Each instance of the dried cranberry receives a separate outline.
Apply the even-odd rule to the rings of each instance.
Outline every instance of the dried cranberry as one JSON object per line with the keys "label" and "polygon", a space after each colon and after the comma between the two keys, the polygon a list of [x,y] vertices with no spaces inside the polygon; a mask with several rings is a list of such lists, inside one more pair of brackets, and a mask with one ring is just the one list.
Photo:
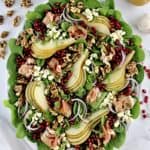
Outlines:
{"label": "dried cranberry", "polygon": [[99,89],[100,91],[104,91],[106,87],[107,86],[103,83],[101,83],[97,82],[96,85]]}
{"label": "dried cranberry", "polygon": [[132,94],[131,86],[130,85],[126,87],[122,92],[124,95],[128,96]]}
{"label": "dried cranberry", "polygon": [[111,31],[114,32],[114,28],[116,30],[120,30],[121,28],[121,23],[116,19],[112,16],[109,17],[111,27]]}
{"label": "dried cranberry", "polygon": [[108,122],[110,127],[113,128],[115,121],[116,123],[117,118],[116,114],[110,113],[108,115],[108,121],[107,119]]}

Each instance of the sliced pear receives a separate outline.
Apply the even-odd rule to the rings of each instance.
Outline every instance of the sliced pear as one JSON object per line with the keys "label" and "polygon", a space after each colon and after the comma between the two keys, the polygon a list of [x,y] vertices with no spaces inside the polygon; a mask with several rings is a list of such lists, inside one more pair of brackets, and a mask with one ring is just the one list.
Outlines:
{"label": "sliced pear", "polygon": [[45,111],[44,112],[48,110],[49,107],[45,96],[44,93],[44,85],[42,81],[33,81],[35,82],[31,82],[27,85],[25,94],[27,101],[35,107],[41,110],[41,111]]}
{"label": "sliced pear", "polygon": [[83,52],[78,60],[73,66],[73,73],[71,77],[67,83],[67,87],[70,91],[74,92],[78,90],[80,87],[84,85],[86,78],[86,74],[83,69],[83,67],[84,63],[87,58],[89,53],[87,49],[86,51]]}
{"label": "sliced pear", "polygon": [[102,33],[108,35],[110,34],[110,22],[108,18],[104,16],[101,16],[95,17],[93,21],[89,22],[84,15],[78,14],[78,15],[87,25],[87,26],[95,28],[99,33]]}
{"label": "sliced pear", "polygon": [[104,110],[100,110],[91,114],[91,116],[89,116],[86,120],[86,122],[82,121],[80,122],[80,126],[78,128],[72,127],[66,131],[67,137],[69,141],[72,145],[78,145],[83,143],[87,140],[91,133],[93,128],[99,123],[100,118],[108,113],[108,109],[102,109]]}
{"label": "sliced pear", "polygon": [[126,82],[125,77],[125,72],[127,64],[131,61],[135,53],[135,51],[133,51],[129,54],[128,54],[124,63],[122,66],[118,67],[108,75],[106,79],[104,80],[104,84],[106,84],[106,89],[109,91],[119,91],[124,87]]}
{"label": "sliced pear", "polygon": [[31,47],[33,54],[34,57],[36,58],[45,59],[50,57],[56,53],[58,51],[64,49],[69,46],[73,44],[73,42],[74,44],[76,40],[73,38],[68,38],[70,39],[58,40],[51,40],[47,42],[43,43],[39,42],[41,41],[33,43]]}

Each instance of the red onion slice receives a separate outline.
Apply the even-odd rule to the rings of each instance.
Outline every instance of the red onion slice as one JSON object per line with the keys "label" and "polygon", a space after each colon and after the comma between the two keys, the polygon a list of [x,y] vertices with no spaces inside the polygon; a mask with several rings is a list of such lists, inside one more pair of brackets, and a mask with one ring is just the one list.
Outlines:
{"label": "red onion slice", "polygon": [[22,114],[20,113],[21,109],[22,108],[18,107],[18,114],[20,114],[22,118],[23,117],[24,117],[28,110],[29,106],[28,102],[26,100],[25,103],[25,109],[23,113]]}
{"label": "red onion slice", "polygon": [[122,60],[119,66],[121,67],[124,63],[126,58],[126,55],[124,51],[122,50],[121,49],[122,59]]}

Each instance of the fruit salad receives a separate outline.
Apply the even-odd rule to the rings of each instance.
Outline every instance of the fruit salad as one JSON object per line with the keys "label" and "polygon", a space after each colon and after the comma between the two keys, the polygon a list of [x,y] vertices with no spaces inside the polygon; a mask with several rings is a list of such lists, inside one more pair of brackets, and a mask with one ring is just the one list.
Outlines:
{"label": "fruit salad", "polygon": [[16,39],[14,38],[9,40],[9,45],[11,53],[8,60],[7,66],[9,74],[9,93],[8,91],[9,99],[4,105],[10,108],[12,115],[12,122],[16,129],[16,134],[18,138],[22,138],[26,137],[31,141],[37,144],[38,150],[111,150],[121,147],[125,140],[127,128],[132,121],[138,117],[140,111],[139,96],[140,84],[144,77],[144,71],[142,63],[144,59],[144,52],[142,48],[142,41],[140,37],[133,34],[129,25],[124,21],[120,12],[114,8],[114,4],[112,0],[108,0],[100,2],[93,0],[49,0],[49,2],[38,5],[33,11],[29,11],[26,15],[26,20],[23,30]]}

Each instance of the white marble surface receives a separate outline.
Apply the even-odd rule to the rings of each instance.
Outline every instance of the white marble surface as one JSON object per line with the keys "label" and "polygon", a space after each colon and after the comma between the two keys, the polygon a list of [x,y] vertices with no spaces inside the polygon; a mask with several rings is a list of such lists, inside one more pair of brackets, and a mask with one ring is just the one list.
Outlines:
{"label": "white marble surface", "polygon": [[[7,59],[3,60],[0,60],[0,149],[7,150],[32,150],[36,149],[35,145],[29,143],[29,146],[25,141],[21,141],[17,139],[16,139],[14,130],[10,123],[10,113],[7,109],[3,107],[3,100],[8,98],[7,97],[7,76],[8,76],[6,68],[6,61]],[[127,137],[125,145],[120,149],[122,150],[149,150],[150,144],[150,119],[148,119],[144,120],[140,118],[133,123],[132,123],[128,131]],[[148,50],[149,49],[150,50],[149,44],[150,42],[150,34],[143,34],[139,32],[138,31],[135,26],[135,24],[140,16],[145,13],[150,13],[150,3],[147,5],[140,7],[136,7],[130,4],[125,0],[115,0],[117,9],[121,10],[122,13],[126,21],[132,26],[135,33],[135,34],[139,34],[143,39],[143,47]],[[21,29],[23,25],[23,22],[21,26],[17,28],[13,28],[12,23],[11,25],[12,18],[7,18],[4,25],[0,26],[0,33],[4,30],[10,30],[11,32],[8,38],[12,37],[17,36]],[[27,9],[20,8],[18,4],[18,0],[14,7],[12,8],[16,10],[15,16],[16,15],[21,15],[23,20]],[[146,77],[141,87],[147,88],[149,91],[149,96],[150,94],[150,81],[148,81]],[[0,14],[6,14],[7,10],[4,6],[1,0],[0,3]],[[149,62],[150,57],[146,52],[147,59],[144,63],[150,66],[150,60]],[[36,5],[41,2],[43,2],[43,0],[33,0],[34,4]],[[6,58],[8,58],[9,52],[8,50]]]}

